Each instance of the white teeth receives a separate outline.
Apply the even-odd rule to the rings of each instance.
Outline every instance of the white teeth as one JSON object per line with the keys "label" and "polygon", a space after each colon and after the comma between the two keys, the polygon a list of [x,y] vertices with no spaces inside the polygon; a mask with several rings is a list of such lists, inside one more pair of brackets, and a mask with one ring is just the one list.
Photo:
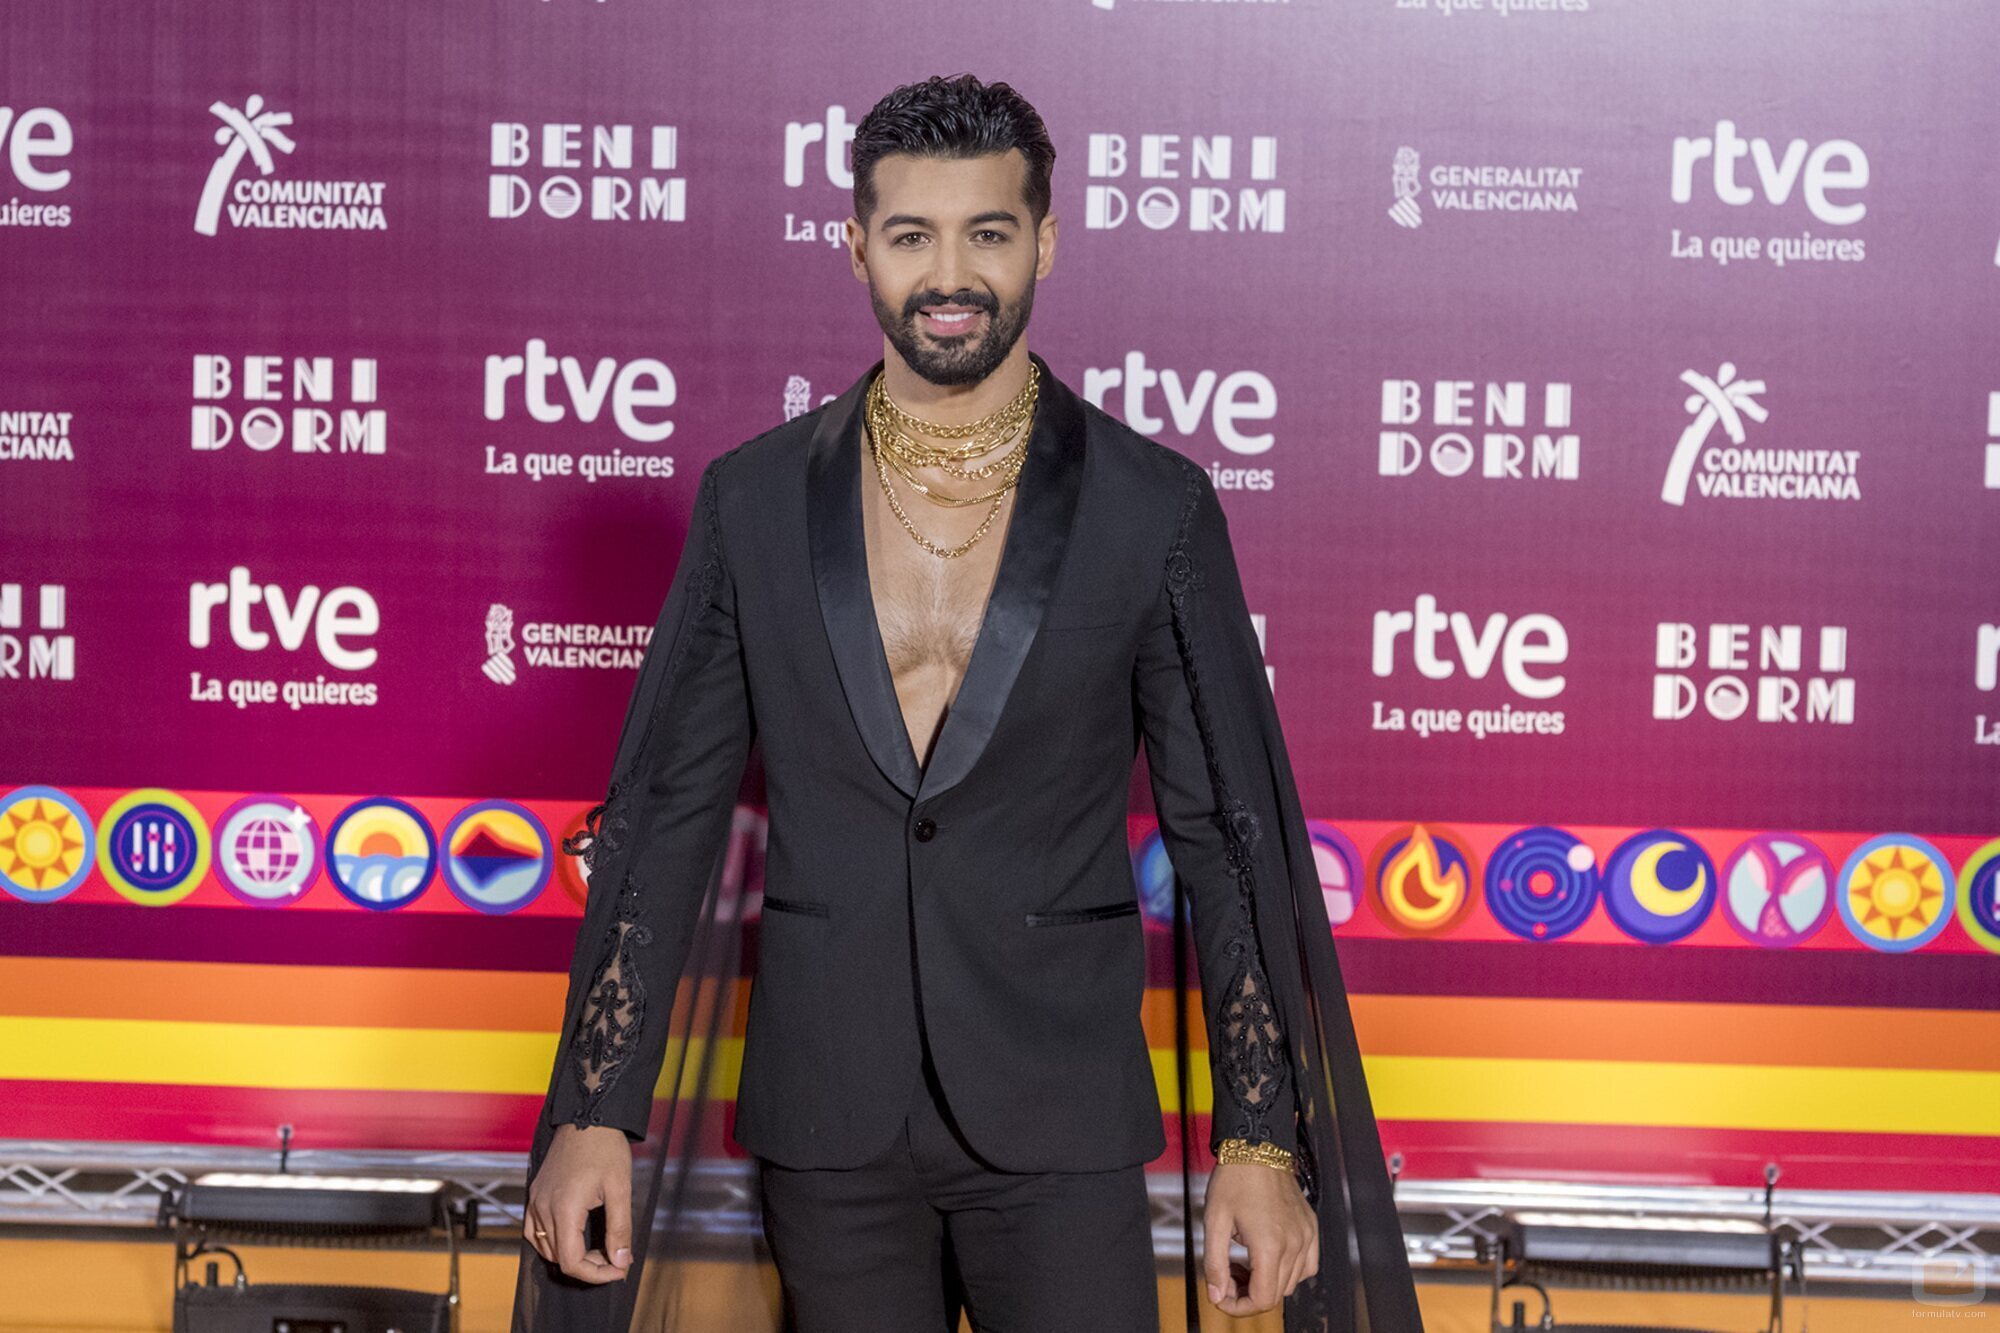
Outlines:
{"label": "white teeth", "polygon": [[957,314],[949,314],[931,313],[929,317],[938,322],[954,323],[963,322],[973,318],[977,312],[965,312]]}

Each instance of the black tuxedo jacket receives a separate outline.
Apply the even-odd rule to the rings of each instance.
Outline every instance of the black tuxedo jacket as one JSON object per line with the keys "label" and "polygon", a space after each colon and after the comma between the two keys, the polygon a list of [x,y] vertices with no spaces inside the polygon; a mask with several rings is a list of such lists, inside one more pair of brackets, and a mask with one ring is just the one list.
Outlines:
{"label": "black tuxedo jacket", "polygon": [[[1081,400],[1038,358],[1041,392],[999,565],[969,664],[926,767],[911,746],[878,631],[863,543],[863,489],[877,485],[863,432],[863,397],[880,361],[834,401],[728,451],[703,470],[688,536],[631,699],[607,795],[571,848],[586,857],[591,888],[573,959],[565,1026],[530,1170],[557,1124],[611,1125],[644,1139],[677,985],[753,740],[761,745],[770,819],[759,952],[743,1048],[734,1137],[748,1151],[789,1167],[857,1167],[894,1142],[926,1037],[949,1103],[972,1147],[1002,1170],[1095,1171],[1155,1160],[1167,1146],[1142,1015],[1147,960],[1125,830],[1131,766],[1143,741],[1166,849],[1189,900],[1209,1043],[1214,1143],[1237,1136],[1292,1148],[1322,1219],[1323,1267],[1292,1299],[1298,1327],[1347,1328],[1375,1285],[1374,1330],[1416,1329],[1415,1303],[1312,859],[1220,504],[1205,470]],[[1365,1276],[1350,1265],[1351,1226],[1363,1234]]]}

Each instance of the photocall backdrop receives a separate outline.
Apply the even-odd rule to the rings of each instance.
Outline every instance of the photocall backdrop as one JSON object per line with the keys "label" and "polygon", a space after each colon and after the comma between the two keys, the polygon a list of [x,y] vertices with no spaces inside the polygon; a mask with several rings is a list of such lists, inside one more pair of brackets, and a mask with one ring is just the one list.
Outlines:
{"label": "photocall backdrop", "polygon": [[[1063,0],[846,6],[573,0],[296,6],[15,0],[0,19],[0,961],[0,1137],[267,1144],[285,1121],[301,1146],[524,1150],[546,1078],[583,883],[555,845],[602,791],[619,723],[708,459],[839,392],[879,354],[879,333],[841,249],[853,124],[892,85],[961,68],[1017,84],[1055,139],[1059,256],[1039,288],[1029,342],[1105,411],[1208,466],[1222,494],[1315,837],[1385,1139],[1407,1174],[1756,1183],[1773,1160],[1793,1186],[2000,1190],[2000,545],[2000,196],[1991,72],[2000,12],[1960,3],[1642,3],[1632,0]],[[1174,1117],[1168,874],[1135,777],[1132,851],[1155,942],[1148,1022]],[[754,876],[758,785],[751,774],[733,863]],[[716,1066],[733,1089],[742,990]]]}

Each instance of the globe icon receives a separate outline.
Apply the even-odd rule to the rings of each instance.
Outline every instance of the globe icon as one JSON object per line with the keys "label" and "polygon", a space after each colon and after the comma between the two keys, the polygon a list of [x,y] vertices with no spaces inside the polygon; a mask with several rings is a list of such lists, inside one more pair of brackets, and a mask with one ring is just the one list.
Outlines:
{"label": "globe icon", "polygon": [[257,816],[245,822],[241,832],[235,840],[233,849],[236,869],[246,887],[251,886],[274,888],[284,885],[299,868],[301,853],[298,841],[290,829],[276,819],[266,816]]}
{"label": "globe icon", "polygon": [[295,803],[280,797],[252,796],[241,799],[224,814],[216,847],[216,877],[233,897],[256,907],[282,908],[295,904],[317,878],[321,867],[318,832],[311,818]]}

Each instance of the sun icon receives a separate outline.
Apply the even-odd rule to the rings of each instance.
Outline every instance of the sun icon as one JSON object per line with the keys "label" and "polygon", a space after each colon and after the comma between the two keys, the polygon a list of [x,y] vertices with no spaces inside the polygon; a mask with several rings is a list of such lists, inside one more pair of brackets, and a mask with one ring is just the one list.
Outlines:
{"label": "sun icon", "polygon": [[26,788],[0,803],[0,878],[13,895],[29,901],[51,901],[68,893],[81,882],[93,858],[90,831],[80,811],[49,788]]}
{"label": "sun icon", "polygon": [[1953,884],[1943,858],[1921,840],[1890,835],[1870,841],[1851,856],[1842,874],[1844,916],[1857,937],[1869,945],[1891,951],[1908,951],[1928,942],[1941,930],[1952,908]]}

